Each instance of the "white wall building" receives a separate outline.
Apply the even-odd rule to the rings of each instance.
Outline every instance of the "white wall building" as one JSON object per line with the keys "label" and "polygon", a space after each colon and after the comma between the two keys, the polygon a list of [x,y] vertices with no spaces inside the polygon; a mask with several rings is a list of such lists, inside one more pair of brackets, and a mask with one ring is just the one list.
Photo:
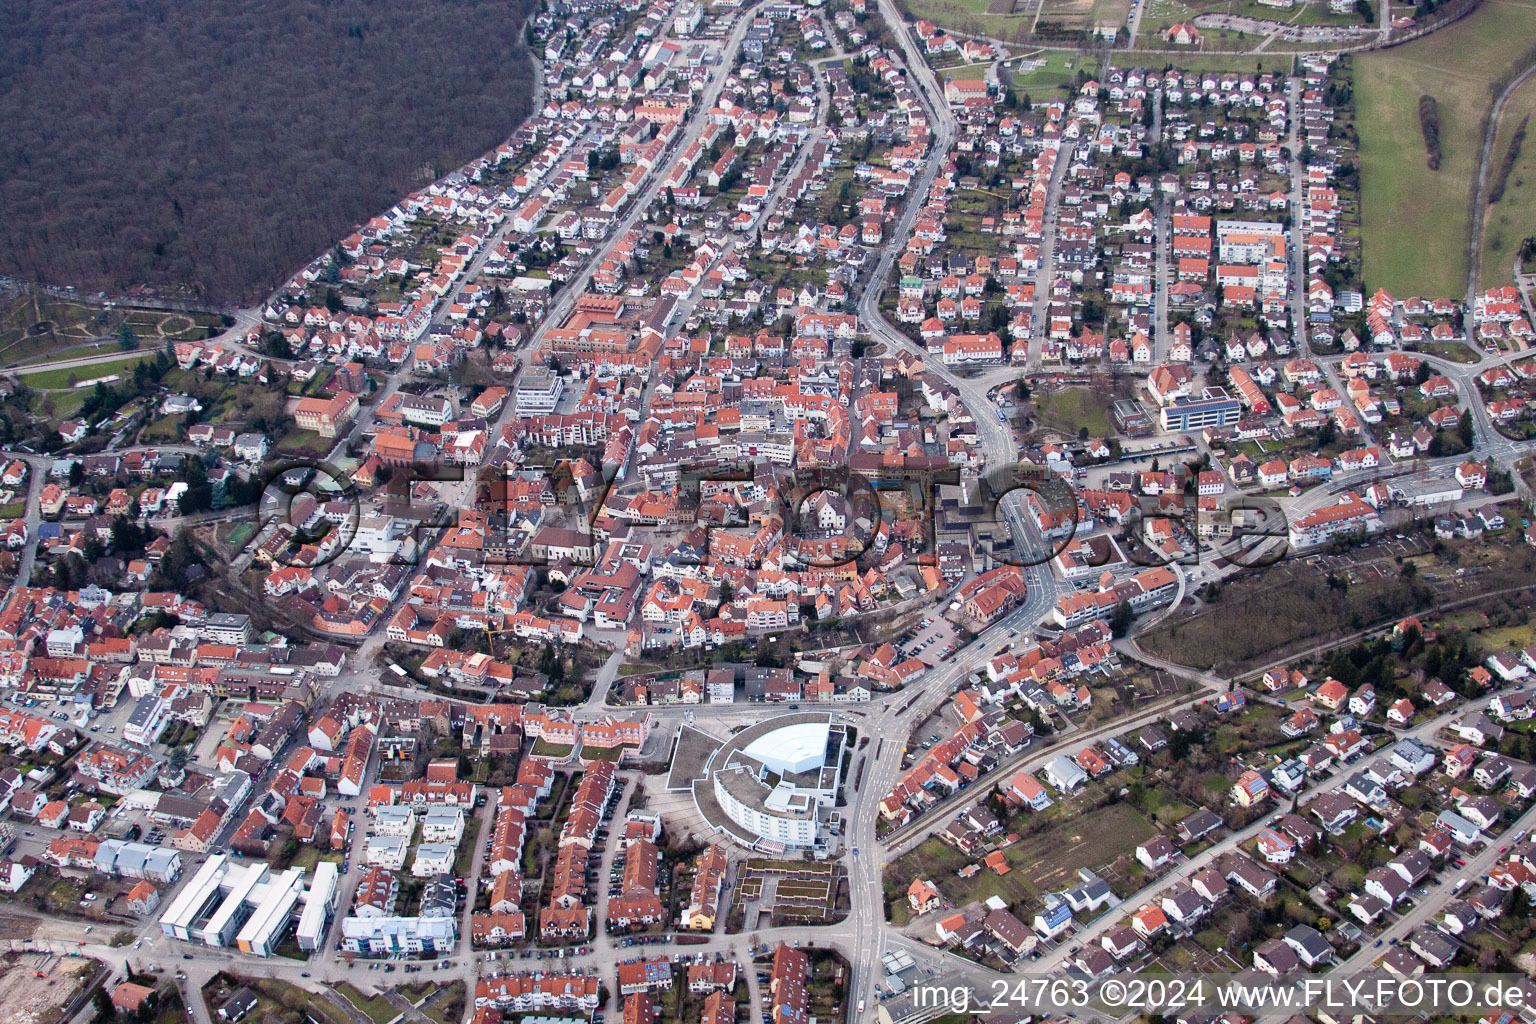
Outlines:
{"label": "white wall building", "polygon": [[452,844],[423,842],[417,847],[411,873],[417,877],[428,877],[451,872],[453,868],[456,849]]}
{"label": "white wall building", "polygon": [[391,871],[398,871],[404,867],[410,843],[404,836],[382,836],[376,835],[368,840],[365,852],[365,862],[371,866],[379,866]]}
{"label": "white wall building", "polygon": [[431,807],[421,821],[422,839],[424,843],[441,843],[457,846],[463,834],[465,825],[464,811],[457,807]]}
{"label": "white wall building", "polygon": [[404,917],[344,918],[341,948],[348,952],[379,956],[397,953],[452,953],[457,937],[457,920],[451,917]]}

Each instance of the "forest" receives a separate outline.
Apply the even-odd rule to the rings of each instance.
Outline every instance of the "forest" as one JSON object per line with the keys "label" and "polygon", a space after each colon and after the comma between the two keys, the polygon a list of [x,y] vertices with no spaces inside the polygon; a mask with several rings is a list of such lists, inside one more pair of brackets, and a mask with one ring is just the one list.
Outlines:
{"label": "forest", "polygon": [[153,0],[9,0],[0,11],[0,244],[0,275],[121,295],[137,285],[167,295],[219,304],[254,302],[358,224],[406,194],[501,143],[530,111],[535,71],[522,37],[526,3],[495,0],[208,0],[195,4]]}

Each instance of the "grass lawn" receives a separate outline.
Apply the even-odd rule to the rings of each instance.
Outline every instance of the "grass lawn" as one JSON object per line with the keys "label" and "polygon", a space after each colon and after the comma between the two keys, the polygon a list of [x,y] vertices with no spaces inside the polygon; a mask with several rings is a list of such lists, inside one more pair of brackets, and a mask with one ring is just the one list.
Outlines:
{"label": "grass lawn", "polygon": [[281,456],[292,456],[296,457],[308,455],[322,456],[335,446],[336,439],[322,438],[317,432],[295,429],[283,437],[274,448],[274,454]]}
{"label": "grass lawn", "polygon": [[92,389],[82,388],[65,391],[35,391],[32,396],[31,409],[34,414],[57,424],[63,420],[71,418],[80,410]]}
{"label": "grass lawn", "polygon": [[573,746],[566,744],[554,744],[539,738],[534,745],[533,752],[535,756],[550,758],[556,760],[561,760],[570,755]]}
{"label": "grass lawn", "polygon": [[[423,1011],[424,1015],[439,1024],[458,1024],[459,1014],[450,1014],[450,1010],[453,1004],[452,1000],[438,1001]],[[454,982],[457,986],[462,987],[462,982]]]}
{"label": "grass lawn", "polygon": [[[1032,14],[1018,13],[988,13],[990,0],[907,0],[902,6],[913,19],[927,19],[942,27],[1004,39],[1011,39],[1020,27],[1032,23]],[[1029,10],[1028,4],[1020,4],[1018,10]]]}
{"label": "grass lawn", "polygon": [[1075,72],[1080,69],[1097,71],[1097,62],[1080,58],[1076,53],[1043,52],[1022,58],[1011,66],[1015,72],[1013,78],[1015,86],[1022,92],[1033,92],[1032,99],[1045,99],[1041,91],[1070,86]]}
{"label": "grass lawn", "polygon": [[1155,830],[1151,823],[1130,805],[1122,803],[1104,806],[1086,814],[1069,816],[1057,826],[1026,838],[1006,852],[1009,862],[1025,874],[1037,893],[1067,888],[1077,883],[1077,870],[1083,867],[1102,869],[1121,856],[1133,852],[1136,846],[1153,835]]}
{"label": "grass lawn", "polygon": [[473,813],[465,819],[465,831],[456,851],[454,868],[456,876],[468,879],[471,870],[481,823],[480,818]]}
{"label": "grass lawn", "polygon": [[268,1013],[275,1014],[290,1006],[301,1007],[306,1019],[323,1024],[348,1024],[348,1019],[342,1011],[335,1007],[322,996],[286,982],[268,978],[236,977],[238,983],[248,985],[259,994],[258,1006],[249,1019],[261,1021]]}
{"label": "grass lawn", "polygon": [[[1527,124],[1527,133],[1500,200],[1485,209],[1479,269],[1479,289],[1509,284],[1512,278],[1514,258],[1523,239],[1536,232],[1536,138],[1531,137],[1536,124]],[[1509,97],[1502,111],[1490,155],[1489,188],[1493,187],[1507,152],[1510,138],[1526,117],[1536,123],[1536,76],[1532,76]]]}
{"label": "grass lawn", "polygon": [[1040,422],[1074,436],[1085,426],[1090,436],[1103,437],[1111,433],[1106,403],[1089,389],[1073,387],[1054,392],[1036,392],[1032,397]]}
{"label": "grass lawn", "polygon": [[990,65],[989,61],[972,64],[961,65],[945,69],[944,74],[951,78],[958,80],[981,80],[985,78],[987,69]]}
{"label": "grass lawn", "polygon": [[[18,366],[43,365],[76,358],[107,355],[119,348],[115,339],[102,338],[97,340],[53,348],[45,352],[16,361]],[[6,359],[5,354],[0,354],[0,359]]]}
{"label": "grass lawn", "polygon": [[1419,350],[1434,355],[1459,363],[1474,363],[1479,361],[1481,355],[1466,344],[1459,342],[1432,342],[1419,345]]}
{"label": "grass lawn", "polygon": [[1130,10],[1130,0],[1042,0],[1039,22],[1043,24],[1054,24],[1073,29],[1091,29],[1097,27],[1119,27],[1126,24]]}
{"label": "grass lawn", "polygon": [[1128,23],[1131,6],[1130,0],[1094,0],[1089,18],[1091,24],[1096,26],[1115,27],[1123,26]]}
{"label": "grass lawn", "polygon": [[[1490,86],[1536,40],[1536,6],[1509,0],[1489,0],[1459,22],[1409,44],[1357,56],[1354,62],[1363,195],[1364,278],[1368,293],[1382,287],[1400,296],[1463,297],[1471,205],[1479,155],[1481,123],[1491,103]],[[1418,114],[1419,97],[1432,94],[1439,106],[1442,161],[1439,171],[1429,171]],[[1411,239],[1433,240],[1429,245],[1408,244]]]}
{"label": "grass lawn", "polygon": [[255,533],[257,529],[257,524],[249,521],[241,521],[229,524],[221,524],[217,531],[218,539],[232,552],[239,552]]}
{"label": "grass lawn", "polygon": [[400,1014],[388,1000],[381,996],[367,997],[347,982],[343,981],[332,986],[351,1003],[370,1018],[376,1024],[387,1024]]}
{"label": "grass lawn", "polygon": [[168,444],[177,442],[181,436],[182,428],[187,419],[186,414],[175,414],[157,419],[146,427],[142,433],[141,439],[144,444]]}
{"label": "grass lawn", "polygon": [[425,981],[401,986],[396,990],[414,1004],[418,1004],[424,999],[436,992],[440,986],[435,981]]}
{"label": "grass lawn", "polygon": [[1182,820],[1194,811],[1193,807],[1164,790],[1155,787],[1148,790],[1145,810],[1156,819],[1166,825],[1173,825]]}
{"label": "grass lawn", "polygon": [[1488,628],[1480,631],[1474,639],[1475,650],[1487,653],[1511,649],[1522,650],[1536,640],[1536,626],[1525,625]]}
{"label": "grass lawn", "polygon": [[308,843],[302,845],[291,862],[290,866],[302,868],[306,871],[312,871],[320,860],[320,848]]}
{"label": "grass lawn", "polygon": [[1003,850],[1011,870],[1001,877],[986,867],[967,880],[957,876],[958,870],[980,859],[968,856],[933,837],[893,863],[890,868],[892,882],[899,882],[902,893],[913,878],[929,878],[956,907],[998,896],[1013,906],[1029,901],[1043,892],[1067,888],[1076,883],[1079,867],[1104,868],[1156,832],[1150,821],[1127,803],[1105,806],[1081,815],[1064,813],[1059,821]]}
{"label": "grass lawn", "polygon": [[50,368],[49,364],[39,364],[35,367],[18,368],[13,372],[24,378],[24,383],[35,389],[70,389],[80,383],[130,371],[137,362],[155,355],[153,351],[139,351],[120,358],[87,365],[67,368]]}
{"label": "grass lawn", "polygon": [[96,354],[114,349],[120,323],[131,324],[146,349],[156,349],[164,338],[176,340],[199,339],[221,326],[221,319],[216,315],[175,313],[120,307],[109,308],[40,294],[29,289],[15,296],[7,305],[0,306],[0,363],[5,365],[54,362],[71,357]]}

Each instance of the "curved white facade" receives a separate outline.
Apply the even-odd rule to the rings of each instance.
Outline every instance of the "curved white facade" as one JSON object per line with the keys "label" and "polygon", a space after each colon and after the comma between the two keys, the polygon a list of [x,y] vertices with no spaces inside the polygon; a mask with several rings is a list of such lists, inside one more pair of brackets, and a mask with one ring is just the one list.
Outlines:
{"label": "curved white facade", "polygon": [[818,830],[818,817],[814,800],[809,801],[805,812],[793,815],[774,813],[737,798],[726,783],[726,773],[718,773],[713,780],[715,795],[725,813],[738,825],[757,836],[793,847],[812,847],[816,841]]}
{"label": "curved white facade", "polygon": [[759,738],[742,749],[745,755],[760,761],[769,770],[780,774],[807,772],[823,766],[828,739],[829,722],[812,722],[785,726]]}
{"label": "curved white facade", "polygon": [[835,724],[828,713],[804,713],[784,716],[749,728],[717,749],[708,766],[708,779],[695,782],[696,797],[700,785],[708,785],[710,798],[696,801],[707,820],[742,844],[753,848],[814,849],[826,843],[828,830],[836,831],[835,804],[846,737],[845,726]]}

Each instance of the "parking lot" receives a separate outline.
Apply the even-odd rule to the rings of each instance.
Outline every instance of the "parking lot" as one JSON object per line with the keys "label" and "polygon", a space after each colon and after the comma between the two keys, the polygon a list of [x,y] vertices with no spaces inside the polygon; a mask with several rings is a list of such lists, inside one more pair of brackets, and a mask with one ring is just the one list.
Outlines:
{"label": "parking lot", "polygon": [[954,624],[940,617],[930,616],[923,619],[910,635],[897,643],[896,647],[904,658],[917,657],[932,666],[952,654],[959,645]]}

